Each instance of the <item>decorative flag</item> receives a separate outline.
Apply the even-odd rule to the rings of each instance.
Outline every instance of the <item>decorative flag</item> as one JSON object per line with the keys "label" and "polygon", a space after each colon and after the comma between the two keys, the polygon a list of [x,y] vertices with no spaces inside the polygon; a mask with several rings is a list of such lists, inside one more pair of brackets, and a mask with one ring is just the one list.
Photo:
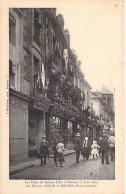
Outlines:
{"label": "decorative flag", "polygon": [[68,50],[66,49],[64,49],[63,57],[65,61],[65,64],[67,70],[68,60]]}
{"label": "decorative flag", "polygon": [[40,78],[39,71],[38,73],[38,85],[40,89],[41,87]]}
{"label": "decorative flag", "polygon": [[12,64],[12,71],[15,75],[16,73],[16,62],[13,61]]}
{"label": "decorative flag", "polygon": [[42,62],[41,69],[41,77],[43,88],[45,88],[45,75],[44,64]]}

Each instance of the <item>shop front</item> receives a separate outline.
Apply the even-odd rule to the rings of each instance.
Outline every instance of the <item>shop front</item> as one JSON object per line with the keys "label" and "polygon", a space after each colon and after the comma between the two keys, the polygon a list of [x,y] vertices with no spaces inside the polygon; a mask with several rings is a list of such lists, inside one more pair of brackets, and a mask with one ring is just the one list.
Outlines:
{"label": "shop front", "polygon": [[61,136],[61,119],[58,117],[54,116],[50,116],[49,119],[49,140],[56,139],[56,138]]}
{"label": "shop front", "polygon": [[77,126],[76,122],[77,118],[77,113],[73,111],[69,108],[57,103],[53,103],[50,108],[49,112],[49,116],[48,122],[49,120],[48,133],[48,141],[51,142],[51,140],[58,138],[62,138],[64,142],[66,148],[68,149],[72,149],[73,147],[73,138],[74,138],[77,131]]}
{"label": "shop front", "polygon": [[96,128],[96,136],[98,139],[102,136],[101,129],[102,131],[101,126],[102,125],[97,125],[99,126]]}
{"label": "shop front", "polygon": [[28,109],[28,105],[31,99],[17,91],[10,89],[9,106],[9,146],[10,165],[14,165],[18,163],[27,161],[28,157],[28,122],[29,118]]}
{"label": "shop front", "polygon": [[94,139],[94,129],[92,125],[88,124],[87,132],[88,134],[89,139],[92,140]]}
{"label": "shop front", "polygon": [[45,113],[41,111],[37,111],[32,109],[30,109],[29,114],[29,142],[28,140],[29,146],[29,157],[33,157],[37,156],[37,155],[39,151],[39,147],[41,140],[42,135],[45,133],[45,126],[44,128],[45,122],[44,115]]}
{"label": "shop front", "polygon": [[41,95],[36,95],[32,100],[29,107],[29,130],[28,137],[29,153],[29,157],[36,157],[39,152],[41,140],[42,135],[45,134],[46,134],[46,116],[45,116],[48,111],[50,104],[50,100],[47,98]]}

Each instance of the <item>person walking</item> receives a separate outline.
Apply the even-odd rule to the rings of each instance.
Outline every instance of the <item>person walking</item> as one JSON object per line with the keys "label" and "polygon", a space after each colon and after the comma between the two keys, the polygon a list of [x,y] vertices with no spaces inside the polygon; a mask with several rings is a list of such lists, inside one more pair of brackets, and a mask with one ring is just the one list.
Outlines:
{"label": "person walking", "polygon": [[98,154],[100,146],[99,147],[96,141],[93,141],[93,143],[91,147],[92,151],[91,149],[91,153],[93,157],[93,159],[95,159],[95,155],[98,159]]}
{"label": "person walking", "polygon": [[55,139],[53,142],[53,146],[52,147],[54,154],[54,162],[57,167],[58,167],[57,160],[58,156],[57,147],[58,141],[59,143],[58,139]]}
{"label": "person walking", "polygon": [[80,133],[77,133],[75,138],[74,141],[74,149],[76,152],[76,163],[80,163],[79,160],[81,148],[81,142],[80,137]]}
{"label": "person walking", "polygon": [[58,153],[58,160],[60,163],[60,167],[63,167],[62,162],[64,162],[64,154],[63,153],[65,149],[64,148],[63,139],[61,139],[58,144],[57,143],[56,149]]}
{"label": "person walking", "polygon": [[101,152],[100,143],[102,138],[100,137],[98,141],[99,151],[99,157],[101,157]]}
{"label": "person walking", "polygon": [[[40,154],[41,162],[40,166],[44,164],[45,166],[46,162],[46,156],[48,153],[48,142],[46,141],[46,137],[44,134],[42,137],[42,141],[40,145]],[[43,160],[44,160],[44,161],[43,162]]]}
{"label": "person walking", "polygon": [[85,137],[85,139],[83,143],[82,150],[82,155],[84,159],[85,157],[88,161],[90,153],[91,149],[91,144],[89,140],[88,141],[88,137]]}
{"label": "person walking", "polygon": [[108,140],[110,147],[110,151],[111,161],[115,160],[115,137],[113,132],[112,134],[109,138]]}
{"label": "person walking", "polygon": [[107,137],[104,135],[100,142],[101,156],[101,161],[103,165],[104,163],[104,157],[106,160],[106,164],[110,164],[108,158],[109,154],[108,156],[109,145]]}

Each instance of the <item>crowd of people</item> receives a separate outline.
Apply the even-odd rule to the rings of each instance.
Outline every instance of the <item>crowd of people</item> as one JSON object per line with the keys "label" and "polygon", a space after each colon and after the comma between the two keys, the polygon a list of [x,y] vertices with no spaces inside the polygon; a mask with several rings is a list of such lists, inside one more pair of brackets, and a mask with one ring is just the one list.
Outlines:
{"label": "crowd of people", "polygon": [[101,157],[101,163],[104,164],[104,160],[106,160],[106,164],[110,164],[109,157],[110,154],[111,161],[115,160],[115,139],[114,134],[113,132],[109,138],[107,135],[103,135],[102,139],[100,136],[99,140],[94,139],[93,141],[91,140],[89,141],[88,137],[85,137],[85,138],[82,145],[81,141],[80,134],[81,133],[77,133],[76,136],[74,143],[74,148],[76,152],[76,162],[79,163],[79,158],[81,153],[83,157],[84,158],[88,160],[90,155],[94,159],[100,157]]}
{"label": "crowd of people", "polygon": [[[114,134],[113,132],[109,138],[107,135],[103,135],[103,137],[98,139],[91,140],[87,137],[82,141],[80,133],[77,133],[73,143],[74,143],[74,149],[76,153],[76,163],[79,163],[80,155],[82,155],[83,159],[84,159],[88,160],[90,155],[93,158],[91,159],[96,159],[99,157],[101,157],[101,162],[103,165],[105,160],[106,160],[106,164],[110,164],[109,157],[110,155],[110,159],[111,161],[115,160],[115,139]],[[54,157],[54,162],[57,167],[59,161],[60,167],[64,166],[62,164],[64,161],[64,151],[66,151],[66,149],[64,147],[63,139],[61,138],[54,140],[52,146]],[[49,158],[49,146],[47,140],[46,142],[46,137],[44,134],[42,137],[42,141],[40,145],[40,155],[41,163],[40,165],[46,164],[46,159],[48,155]]]}

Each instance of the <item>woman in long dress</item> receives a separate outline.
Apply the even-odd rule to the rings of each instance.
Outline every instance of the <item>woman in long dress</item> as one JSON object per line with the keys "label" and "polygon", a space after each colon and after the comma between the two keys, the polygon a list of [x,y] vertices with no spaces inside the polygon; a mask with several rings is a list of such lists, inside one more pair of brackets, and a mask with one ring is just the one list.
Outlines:
{"label": "woman in long dress", "polygon": [[86,158],[88,161],[90,153],[91,145],[88,139],[88,137],[85,137],[85,139],[83,143],[82,152],[83,159],[84,158]]}

